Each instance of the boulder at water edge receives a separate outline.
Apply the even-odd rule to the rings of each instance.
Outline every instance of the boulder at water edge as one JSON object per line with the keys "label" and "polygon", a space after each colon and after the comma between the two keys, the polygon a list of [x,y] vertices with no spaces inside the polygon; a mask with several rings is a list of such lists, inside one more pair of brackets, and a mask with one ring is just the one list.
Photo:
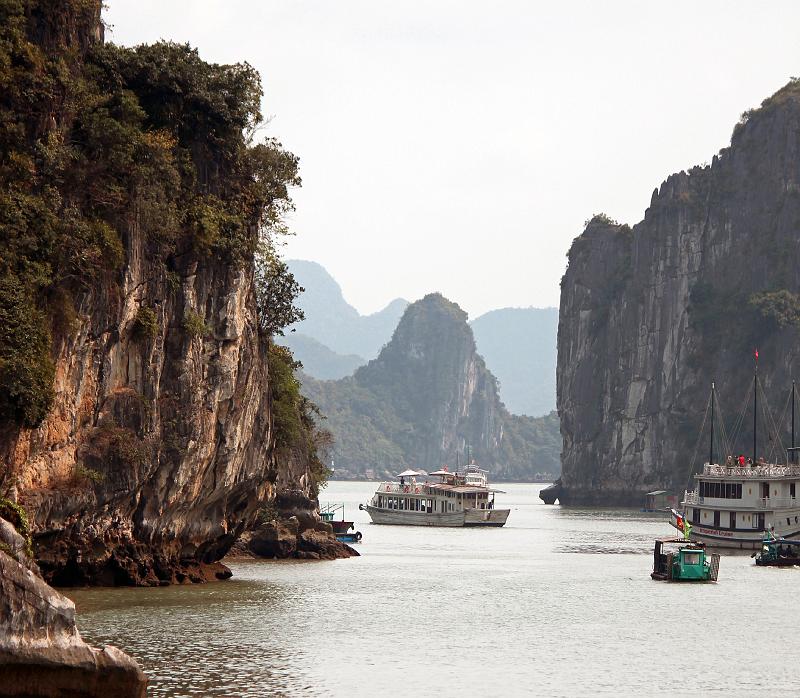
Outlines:
{"label": "boulder at water edge", "polygon": [[89,646],[81,638],[76,626],[74,603],[47,585],[39,575],[37,567],[26,554],[26,540],[6,521],[0,518],[0,696],[53,697],[87,697],[140,698],[145,696],[147,679],[135,660],[110,645],[100,650]]}

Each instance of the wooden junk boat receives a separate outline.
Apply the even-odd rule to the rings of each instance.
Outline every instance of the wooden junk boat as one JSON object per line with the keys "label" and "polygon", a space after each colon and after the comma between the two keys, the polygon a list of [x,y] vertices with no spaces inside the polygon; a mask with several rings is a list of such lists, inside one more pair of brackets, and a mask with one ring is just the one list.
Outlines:
{"label": "wooden junk boat", "polygon": [[704,543],[691,542],[682,537],[674,539],[656,539],[654,549],[654,564],[651,578],[662,581],[691,582],[717,581],[720,557],[718,553],[707,555]]}

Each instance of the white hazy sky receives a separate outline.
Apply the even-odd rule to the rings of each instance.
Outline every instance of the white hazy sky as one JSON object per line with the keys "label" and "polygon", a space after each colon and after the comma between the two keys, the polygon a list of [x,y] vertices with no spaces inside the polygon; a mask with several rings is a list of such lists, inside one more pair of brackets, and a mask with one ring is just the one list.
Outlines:
{"label": "white hazy sky", "polygon": [[756,105],[800,72],[800,1],[761,2],[729,0],[614,1],[440,0],[108,0],[104,17],[114,27],[108,38],[125,46],[165,39],[193,44],[207,61],[226,63],[248,61],[261,72],[265,92],[264,113],[272,117],[266,131],[300,157],[303,187],[294,193],[297,210],[289,224],[295,232],[285,256],[319,261],[338,279],[348,300],[364,313],[376,311],[398,295],[413,300],[437,289],[474,316],[496,307],[557,305],[569,245],[591,214],[602,211],[625,223],[640,221],[652,191],[671,173],[708,161],[726,144],[741,112]]}

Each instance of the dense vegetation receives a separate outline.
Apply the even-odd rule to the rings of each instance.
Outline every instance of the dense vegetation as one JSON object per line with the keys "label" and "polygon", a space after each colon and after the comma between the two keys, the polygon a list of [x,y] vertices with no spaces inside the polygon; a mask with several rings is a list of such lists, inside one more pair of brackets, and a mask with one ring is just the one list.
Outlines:
{"label": "dense vegetation", "polygon": [[[164,42],[127,48],[92,40],[80,46],[76,37],[93,36],[99,26],[100,3],[96,0],[0,0],[0,425],[38,427],[53,402],[53,346],[74,332],[77,309],[88,295],[102,292],[110,304],[120,286],[133,234],[144,234],[148,263],[170,280],[176,257],[189,254],[212,263],[249,268],[256,259],[256,283],[260,328],[267,337],[301,317],[293,303],[300,289],[275,252],[275,238],[285,232],[283,219],[292,206],[289,189],[300,184],[297,159],[274,140],[255,141],[262,91],[259,75],[249,64],[219,65],[205,62],[191,46]],[[131,339],[151,341],[162,329],[152,308],[141,307],[133,322]],[[279,437],[311,422],[307,408],[281,414]],[[190,338],[209,333],[202,315],[189,311],[180,325]],[[283,386],[275,388],[278,409],[285,403]],[[280,360],[269,362],[280,376]]]}
{"label": "dense vegetation", "polygon": [[301,393],[301,386],[295,372],[301,365],[293,359],[290,349],[270,343],[269,350],[270,395],[276,437],[275,442],[278,458],[299,457],[307,461],[316,487],[323,487],[327,481],[330,471],[324,461],[328,456],[333,442],[330,432],[317,426],[319,411],[313,402]]}

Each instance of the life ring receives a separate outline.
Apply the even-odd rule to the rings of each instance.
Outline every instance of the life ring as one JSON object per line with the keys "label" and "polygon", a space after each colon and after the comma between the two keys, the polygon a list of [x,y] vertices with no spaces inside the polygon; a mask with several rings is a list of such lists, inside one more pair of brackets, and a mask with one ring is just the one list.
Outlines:
{"label": "life ring", "polygon": [[405,485],[403,489],[404,494],[405,493],[409,493],[410,491],[410,487],[409,485]]}
{"label": "life ring", "polygon": [[355,534],[355,539],[356,541],[360,541],[362,538],[362,533],[357,531]]}
{"label": "life ring", "polygon": [[420,487],[418,486],[416,487],[415,488],[415,493],[418,494],[420,493]]}
{"label": "life ring", "polygon": [[391,491],[391,486],[392,485],[388,484],[386,486],[386,491],[389,492]]}

